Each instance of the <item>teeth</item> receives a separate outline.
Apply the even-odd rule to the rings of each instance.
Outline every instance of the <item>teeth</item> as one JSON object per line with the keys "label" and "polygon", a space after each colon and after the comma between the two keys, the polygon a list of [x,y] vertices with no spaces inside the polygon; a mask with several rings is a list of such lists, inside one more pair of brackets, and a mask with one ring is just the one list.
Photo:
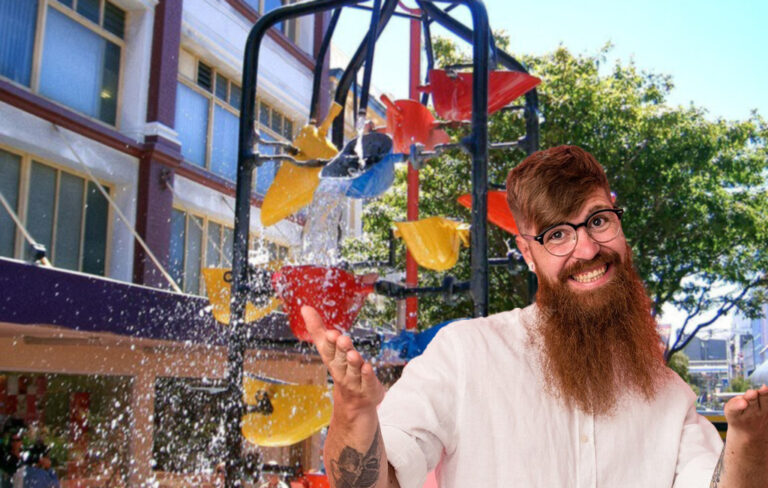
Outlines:
{"label": "teeth", "polygon": [[605,274],[607,270],[607,266],[601,268],[577,275],[573,275],[573,279],[581,283],[586,283],[591,282],[596,280]]}

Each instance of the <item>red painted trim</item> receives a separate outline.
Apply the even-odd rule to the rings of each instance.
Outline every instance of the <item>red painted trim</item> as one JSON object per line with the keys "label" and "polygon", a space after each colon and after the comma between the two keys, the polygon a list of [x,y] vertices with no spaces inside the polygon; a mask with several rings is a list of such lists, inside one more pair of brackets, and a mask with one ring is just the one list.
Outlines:
{"label": "red painted trim", "polygon": [[175,127],[175,107],[178,70],[178,60],[181,37],[182,11],[182,0],[166,0],[155,6],[155,15],[148,96],[147,117],[148,122],[158,121],[169,127]]}
{"label": "red painted trim", "polygon": [[91,139],[104,145],[138,158],[142,154],[143,144],[127,137],[114,128],[81,115],[69,109],[57,104],[5,80],[0,80],[0,101],[4,102],[19,109]]}
{"label": "red painted trim", "polygon": [[[234,198],[235,196],[235,184],[232,182],[216,175],[212,174],[206,170],[195,165],[183,161],[175,171],[176,175],[182,176],[216,191]],[[263,202],[263,197],[252,192],[251,205],[261,209]],[[306,223],[306,218],[294,215],[287,218],[287,220],[302,226]]]}
{"label": "red painted trim", "polygon": [[[229,195],[234,197],[234,184],[193,165],[183,162],[178,146],[160,137],[147,135],[146,143],[141,143],[127,137],[116,130],[94,121],[75,112],[52,102],[4,80],[0,80],[0,101],[12,106],[111,148],[140,159],[151,156],[156,160],[172,168],[176,168],[176,172],[216,191]],[[250,203],[260,208],[264,198],[254,195]],[[295,216],[288,219],[300,225],[305,224],[305,219]]]}
{"label": "red painted trim", "polygon": [[[267,34],[301,63],[309,69],[314,70],[315,60],[312,56],[301,49],[283,33],[276,29],[272,28],[267,31]],[[249,21],[255,24],[261,16],[251,7],[241,0],[225,0],[229,4]]]}

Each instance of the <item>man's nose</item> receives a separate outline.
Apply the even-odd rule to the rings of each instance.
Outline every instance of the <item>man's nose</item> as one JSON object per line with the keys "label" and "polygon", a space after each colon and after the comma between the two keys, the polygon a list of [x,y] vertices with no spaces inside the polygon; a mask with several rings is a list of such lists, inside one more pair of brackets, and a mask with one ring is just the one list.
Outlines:
{"label": "man's nose", "polygon": [[571,257],[583,260],[592,260],[599,251],[600,247],[598,243],[592,239],[586,230],[586,227],[582,227],[577,230],[577,242]]}

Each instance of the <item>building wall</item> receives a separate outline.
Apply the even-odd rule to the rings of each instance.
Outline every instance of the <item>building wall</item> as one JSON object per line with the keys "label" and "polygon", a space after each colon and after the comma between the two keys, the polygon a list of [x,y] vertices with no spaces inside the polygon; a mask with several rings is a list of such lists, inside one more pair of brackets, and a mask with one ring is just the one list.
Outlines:
{"label": "building wall", "polygon": [[[125,12],[124,36],[121,41],[116,119],[111,124],[43,94],[38,87],[43,55],[44,13],[54,11],[77,24],[76,29],[92,36],[92,27],[77,9],[77,0],[69,7],[55,0],[10,0],[18,5],[36,1],[39,13],[34,36],[33,74],[28,85],[0,74],[0,150],[23,158],[27,168],[32,160],[88,180],[92,176],[107,189],[117,208],[110,208],[104,238],[107,248],[105,276],[114,279],[167,288],[169,284],[148,264],[130,229],[136,229],[165,268],[169,267],[171,246],[176,236],[169,232],[173,210],[189,212],[208,221],[233,226],[234,182],[184,160],[183,132],[174,117],[178,83],[183,82],[177,66],[182,52],[189,52],[237,85],[241,82],[243,51],[246,37],[258,15],[247,0],[108,0]],[[161,375],[222,378],[227,356],[221,348],[188,349],[179,344],[145,344],[114,337],[106,345],[76,338],[62,338],[60,329],[36,327],[33,339],[16,330],[31,325],[1,323],[0,332],[0,371],[91,375],[123,375],[131,378],[133,435],[130,441],[131,463],[130,485],[143,486],[157,476],[173,486],[175,477],[151,472],[152,416],[155,379]],[[258,98],[291,122],[293,135],[307,121],[311,95],[315,16],[299,19],[295,45],[283,33],[273,32],[266,36],[260,52]],[[290,355],[254,354],[246,362],[246,371],[297,383],[325,384],[325,371],[313,360]],[[264,230],[259,221],[260,195],[254,192],[252,200],[251,236],[285,248],[298,246],[301,238],[301,221],[292,218]],[[319,467],[318,438],[305,445],[305,458],[310,467]],[[267,458],[287,463],[291,454],[288,448],[267,450]],[[22,194],[16,211],[28,227],[36,217],[26,212]],[[17,232],[14,258],[25,259],[23,237]],[[29,183],[29,172],[21,174],[22,188]],[[101,0],[102,20],[105,16],[107,0]],[[0,23],[8,13],[0,7]],[[271,135],[290,140],[289,133]],[[61,77],[61,84],[73,83],[66,77]],[[95,34],[104,34],[102,25]]]}

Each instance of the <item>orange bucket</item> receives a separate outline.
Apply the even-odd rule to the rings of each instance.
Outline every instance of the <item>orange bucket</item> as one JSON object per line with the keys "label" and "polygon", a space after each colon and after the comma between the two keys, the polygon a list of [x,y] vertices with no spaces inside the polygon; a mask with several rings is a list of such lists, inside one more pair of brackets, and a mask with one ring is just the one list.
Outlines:
{"label": "orange bucket", "polygon": [[[446,70],[435,69],[430,71],[429,76],[430,84],[418,88],[422,91],[431,92],[435,109],[439,117],[448,120],[455,121],[470,120],[472,112],[472,72],[457,72],[449,74]],[[488,114],[492,114],[535,87],[542,81],[538,78],[521,72],[511,71],[491,71],[489,76],[488,97]]]}
{"label": "orange bucket", "polygon": [[388,107],[386,116],[387,124],[386,132],[392,136],[393,140],[395,153],[409,153],[411,145],[415,143],[423,144],[426,150],[433,150],[435,145],[450,142],[450,138],[446,132],[436,127],[435,118],[428,108],[417,101],[408,99],[401,99],[393,102],[388,96],[382,95],[381,100]]}
{"label": "orange bucket", "polygon": [[[507,203],[506,196],[506,192],[502,190],[488,191],[488,220],[499,227],[512,234],[518,235],[519,231],[516,224],[512,213]],[[472,199],[471,194],[463,194],[456,200],[463,206],[471,210],[472,204]]]}

